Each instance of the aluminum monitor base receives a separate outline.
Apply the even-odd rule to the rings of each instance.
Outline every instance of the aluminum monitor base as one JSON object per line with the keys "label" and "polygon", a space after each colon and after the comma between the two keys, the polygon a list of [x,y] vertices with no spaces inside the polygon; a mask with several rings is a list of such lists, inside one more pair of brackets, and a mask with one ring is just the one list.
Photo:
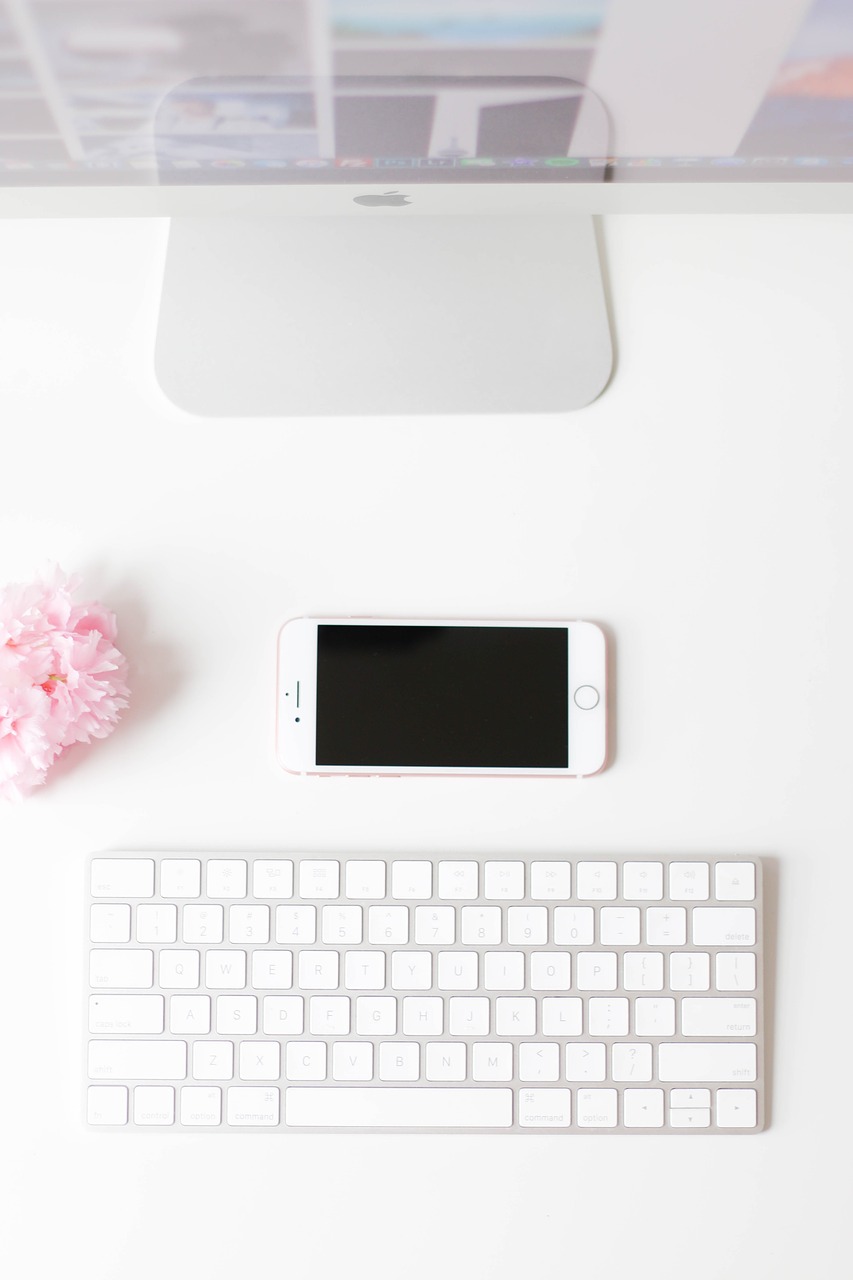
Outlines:
{"label": "aluminum monitor base", "polygon": [[202,417],[563,412],[585,406],[603,390],[612,368],[612,348],[593,220],[588,216],[410,216],[397,209],[394,216],[367,216],[176,218],[171,224],[156,351],[156,375],[165,394],[179,406]]}

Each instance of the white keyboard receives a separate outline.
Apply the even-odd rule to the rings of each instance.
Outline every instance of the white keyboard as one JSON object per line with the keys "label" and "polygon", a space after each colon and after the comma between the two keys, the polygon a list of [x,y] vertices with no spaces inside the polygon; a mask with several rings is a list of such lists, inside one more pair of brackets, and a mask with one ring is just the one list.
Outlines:
{"label": "white keyboard", "polygon": [[401,859],[136,853],[93,857],[89,864],[89,971],[86,1117],[96,1127],[234,1131],[449,1131],[597,1133],[756,1132],[763,1127],[762,885],[760,860],[672,858],[541,859],[447,857]]}

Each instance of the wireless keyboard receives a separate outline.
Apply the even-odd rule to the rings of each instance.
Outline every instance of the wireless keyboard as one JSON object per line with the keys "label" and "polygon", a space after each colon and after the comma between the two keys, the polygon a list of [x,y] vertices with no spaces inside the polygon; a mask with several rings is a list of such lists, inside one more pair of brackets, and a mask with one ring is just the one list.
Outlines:
{"label": "wireless keyboard", "polygon": [[231,1131],[469,1131],[515,1133],[754,1133],[763,1127],[762,883],[760,861],[728,858],[533,859],[416,857],[403,859],[134,853],[93,857],[89,864],[89,971],[86,1118],[95,1127]]}

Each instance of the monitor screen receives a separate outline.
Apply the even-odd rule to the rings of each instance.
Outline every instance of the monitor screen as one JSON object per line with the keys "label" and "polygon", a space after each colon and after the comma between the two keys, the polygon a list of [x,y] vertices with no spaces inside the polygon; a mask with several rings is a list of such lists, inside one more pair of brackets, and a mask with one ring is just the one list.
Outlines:
{"label": "monitor screen", "polygon": [[365,183],[612,182],[847,182],[853,174],[853,4],[846,0],[611,0],[0,0],[0,187]]}

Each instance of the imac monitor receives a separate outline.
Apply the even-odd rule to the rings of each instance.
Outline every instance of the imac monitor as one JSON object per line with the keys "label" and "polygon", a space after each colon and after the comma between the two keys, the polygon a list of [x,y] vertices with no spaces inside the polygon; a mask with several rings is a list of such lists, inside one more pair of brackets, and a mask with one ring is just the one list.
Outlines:
{"label": "imac monitor", "polygon": [[152,215],[172,218],[156,354],[157,373],[165,393],[189,412],[208,415],[292,415],[436,412],[562,411],[588,404],[606,386],[611,366],[610,336],[592,215],[610,211],[853,209],[853,8],[848,0],[481,0],[0,0],[0,213],[25,216]]}

